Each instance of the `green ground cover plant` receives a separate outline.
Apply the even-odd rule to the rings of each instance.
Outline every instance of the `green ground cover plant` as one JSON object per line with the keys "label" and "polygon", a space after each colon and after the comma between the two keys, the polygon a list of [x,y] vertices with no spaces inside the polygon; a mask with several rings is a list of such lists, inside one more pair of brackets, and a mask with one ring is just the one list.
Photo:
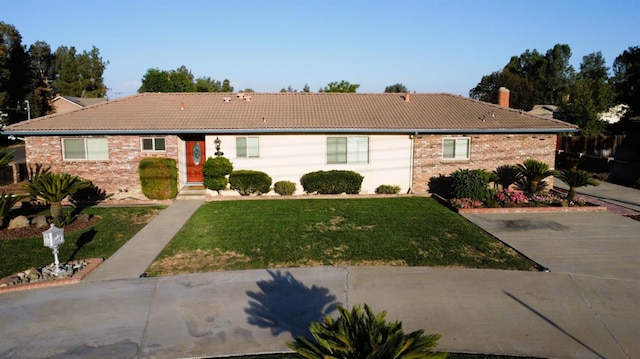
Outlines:
{"label": "green ground cover plant", "polygon": [[336,199],[300,199],[233,201],[215,201],[206,203],[197,211],[147,270],[150,275],[164,275],[212,271],[326,265],[455,266],[465,267],[529,270],[534,268],[534,264],[433,199],[425,197],[396,197],[390,198]]}
{"label": "green ground cover plant", "polygon": [[[100,221],[94,226],[70,233],[65,233],[65,242],[60,248],[59,258],[61,262],[78,259],[91,258],[108,258],[151,220],[163,207],[87,207],[80,212],[100,217]],[[2,258],[0,262],[0,278],[4,277],[31,267],[39,267],[47,265],[53,262],[52,250],[43,246],[43,237],[39,236],[30,238],[6,240],[0,240],[0,251]]]}

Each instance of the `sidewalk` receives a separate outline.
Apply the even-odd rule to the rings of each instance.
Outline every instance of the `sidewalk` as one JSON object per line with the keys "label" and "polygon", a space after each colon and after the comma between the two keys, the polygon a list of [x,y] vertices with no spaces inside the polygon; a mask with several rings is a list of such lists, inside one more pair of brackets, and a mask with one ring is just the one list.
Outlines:
{"label": "sidewalk", "polygon": [[84,281],[98,281],[120,279],[131,279],[140,277],[157,256],[200,206],[204,200],[177,200],[164,210],[116,252],[87,277]]}

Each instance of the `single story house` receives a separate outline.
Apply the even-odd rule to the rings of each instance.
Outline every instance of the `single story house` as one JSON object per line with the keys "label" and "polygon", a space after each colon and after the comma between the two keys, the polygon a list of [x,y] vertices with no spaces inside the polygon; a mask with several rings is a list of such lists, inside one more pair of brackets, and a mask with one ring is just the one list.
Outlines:
{"label": "single story house", "polygon": [[57,95],[52,101],[53,106],[55,110],[55,113],[62,113],[74,111],[82,108],[100,103],[107,101],[107,98],[92,98],[76,97]]}
{"label": "single story house", "polygon": [[24,138],[27,165],[43,164],[52,167],[52,172],[67,172],[93,181],[95,185],[119,198],[144,198],[140,188],[138,165],[141,159],[154,156],[174,158],[177,162],[180,188],[201,185],[203,181],[202,167],[206,158],[216,156],[216,139],[220,140],[220,151],[233,162],[234,169],[248,169],[266,172],[276,181],[287,180],[298,184],[297,193],[303,193],[299,179],[305,173],[321,170],[353,170],[364,176],[362,193],[372,193],[381,184],[399,185],[402,192],[427,193],[430,179],[439,175],[447,175],[460,168],[493,170],[501,165],[520,163],[529,157],[541,160],[554,167],[557,133],[578,131],[575,126],[561,121],[534,116],[508,107],[508,98],[498,105],[449,94],[411,94],[277,93],[143,93],[86,107],[76,111],[45,116],[5,127],[2,134]]}

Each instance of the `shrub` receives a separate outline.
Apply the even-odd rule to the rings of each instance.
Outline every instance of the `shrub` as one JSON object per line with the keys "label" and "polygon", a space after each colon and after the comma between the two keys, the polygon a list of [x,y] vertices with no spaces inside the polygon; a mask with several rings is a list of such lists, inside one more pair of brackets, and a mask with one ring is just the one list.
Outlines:
{"label": "shrub", "polygon": [[451,193],[454,198],[469,198],[475,201],[482,201],[490,195],[489,182],[490,177],[485,170],[479,170],[459,169],[451,174]]}
{"label": "shrub", "polygon": [[226,188],[228,181],[226,176],[231,174],[233,170],[233,165],[227,158],[219,156],[221,157],[209,157],[205,162],[203,167],[204,183],[205,187],[211,190],[219,191]]}
{"label": "shrub", "polygon": [[514,207],[522,204],[528,202],[528,198],[523,192],[519,191],[513,191],[505,189],[497,193],[495,197],[501,207]]}
{"label": "shrub", "polygon": [[279,181],[274,184],[274,191],[279,194],[282,195],[292,195],[296,190],[296,184],[290,181]]}
{"label": "shrub", "polygon": [[541,161],[533,159],[528,159],[517,165],[522,177],[517,181],[516,186],[530,195],[543,191],[546,187],[547,183],[544,179],[548,177],[556,175],[556,171],[550,169],[548,165]]}
{"label": "shrub", "polygon": [[338,304],[339,317],[335,319],[329,315],[325,316],[322,322],[312,322],[308,327],[315,341],[300,336],[291,342],[287,342],[287,346],[305,358],[340,358],[344,359],[369,358],[416,358],[445,358],[448,353],[439,353],[433,351],[440,338],[439,334],[425,335],[423,330],[417,330],[407,334],[403,331],[401,322],[386,322],[386,311],[376,315],[365,303],[364,311],[360,305],[354,306],[350,311]]}
{"label": "shrub", "polygon": [[302,176],[301,181],[304,191],[308,193],[329,194],[339,194],[343,193],[352,194],[356,194],[360,193],[362,181],[364,177],[354,171],[338,170],[332,170],[330,171],[318,171],[308,173]]}
{"label": "shrub", "polygon": [[91,182],[92,181],[85,181],[88,183],[87,187],[80,189],[74,193],[70,197],[70,202],[77,206],[85,204],[94,205],[111,197],[114,194],[108,194],[105,190],[100,188]]}
{"label": "shrub", "polygon": [[451,205],[456,208],[479,208],[483,207],[483,202],[479,200],[473,200],[469,198],[454,198],[450,200]]}
{"label": "shrub", "polygon": [[394,185],[381,185],[375,189],[375,193],[378,194],[398,194],[400,191],[400,186]]}
{"label": "shrub", "polygon": [[246,170],[239,170],[237,171],[233,171],[229,176],[229,183],[232,189],[238,191],[241,195],[246,196],[252,194],[258,194],[269,193],[272,182],[272,178],[265,173],[260,171]]}
{"label": "shrub", "polygon": [[142,191],[145,196],[150,199],[168,199],[173,198],[178,194],[177,183],[177,171],[176,160],[168,158],[145,158],[140,161],[139,168],[139,173]]}
{"label": "shrub", "polygon": [[519,180],[522,175],[518,167],[514,165],[503,165],[496,168],[493,172],[497,178],[495,182],[497,184],[504,190],[509,189],[510,186],[514,184]]}

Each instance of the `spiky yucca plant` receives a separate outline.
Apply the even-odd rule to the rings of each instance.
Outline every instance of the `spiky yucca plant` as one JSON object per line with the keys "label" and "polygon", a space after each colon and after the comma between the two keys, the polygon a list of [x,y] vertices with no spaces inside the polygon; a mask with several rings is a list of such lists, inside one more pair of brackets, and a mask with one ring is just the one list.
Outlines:
{"label": "spiky yucca plant", "polygon": [[286,345],[304,358],[313,359],[324,359],[328,358],[341,359],[370,359],[395,358],[399,359],[440,358],[446,358],[447,353],[438,353],[432,351],[440,338],[439,334],[424,335],[424,331],[420,329],[405,335],[401,322],[389,322],[385,321],[386,311],[376,315],[366,303],[364,309],[359,305],[354,306],[350,311],[339,305],[337,306],[340,316],[336,319],[326,315],[322,322],[314,322],[310,324],[310,331],[316,342],[300,336]]}
{"label": "spiky yucca plant", "polygon": [[577,188],[587,186],[589,185],[598,186],[599,182],[590,175],[587,171],[572,168],[559,171],[555,176],[569,186],[569,190],[566,198],[567,202],[571,202],[575,197],[577,190]]}
{"label": "spiky yucca plant", "polygon": [[23,187],[32,197],[39,197],[50,203],[50,210],[54,223],[59,222],[62,218],[62,201],[68,196],[72,195],[77,191],[85,188],[89,186],[90,182],[66,173],[59,174],[53,173],[45,173],[34,178],[32,182],[24,185]]}
{"label": "spiky yucca plant", "polygon": [[532,195],[542,190],[546,187],[546,183],[545,178],[556,175],[556,171],[550,169],[548,165],[541,161],[533,159],[527,159],[521,164],[516,165],[521,173],[521,177],[517,184],[517,186],[528,194]]}

